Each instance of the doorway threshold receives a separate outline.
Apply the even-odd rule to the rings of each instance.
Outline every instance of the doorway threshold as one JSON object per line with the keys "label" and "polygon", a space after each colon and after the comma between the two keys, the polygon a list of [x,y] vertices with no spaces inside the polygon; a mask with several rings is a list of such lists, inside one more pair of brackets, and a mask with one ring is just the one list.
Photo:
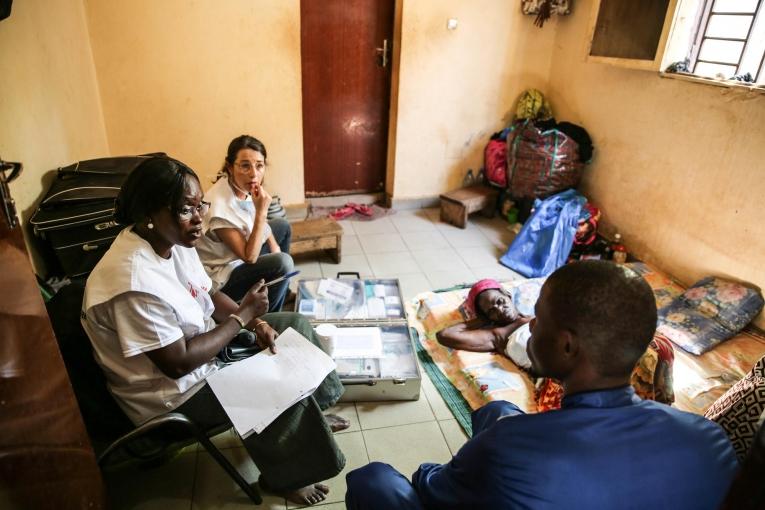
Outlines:
{"label": "doorway threshold", "polygon": [[306,197],[306,204],[313,205],[319,207],[339,207],[344,205],[347,203],[354,203],[368,205],[385,203],[385,195],[382,191],[377,193],[364,193],[336,196],[314,197]]}

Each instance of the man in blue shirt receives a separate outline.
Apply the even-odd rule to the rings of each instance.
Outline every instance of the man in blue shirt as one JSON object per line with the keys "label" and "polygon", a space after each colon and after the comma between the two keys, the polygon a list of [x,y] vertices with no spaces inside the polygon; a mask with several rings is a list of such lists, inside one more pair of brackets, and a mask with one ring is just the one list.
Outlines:
{"label": "man in blue shirt", "polygon": [[472,413],[474,435],[447,464],[422,464],[410,481],[387,464],[373,463],[347,474],[347,509],[553,508],[620,509],[630,508],[713,509],[718,508],[739,466],[726,434],[717,424],[695,415],[637,397],[629,384],[631,371],[653,336],[657,315],[653,292],[643,279],[628,268],[608,262],[586,261],[566,265],[552,274],[544,285],[531,323],[532,335],[527,348],[534,374],[555,378],[563,384],[564,396],[561,410],[528,415],[509,402],[493,402]]}

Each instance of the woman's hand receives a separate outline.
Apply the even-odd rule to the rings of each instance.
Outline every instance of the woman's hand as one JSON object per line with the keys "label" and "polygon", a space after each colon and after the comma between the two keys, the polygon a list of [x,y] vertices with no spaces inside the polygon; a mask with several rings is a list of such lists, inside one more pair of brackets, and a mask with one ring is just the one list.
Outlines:
{"label": "woman's hand", "polygon": [[251,287],[245,295],[236,313],[247,323],[251,322],[267,312],[269,304],[268,297],[268,290],[263,279]]}
{"label": "woman's hand", "polygon": [[268,348],[272,353],[276,353],[275,343],[278,333],[266,322],[262,320],[258,320],[252,329],[256,334],[256,342],[258,346],[263,349]]}
{"label": "woman's hand", "polygon": [[258,213],[266,214],[272,200],[272,197],[262,186],[258,185],[253,187],[251,197],[253,203]]}

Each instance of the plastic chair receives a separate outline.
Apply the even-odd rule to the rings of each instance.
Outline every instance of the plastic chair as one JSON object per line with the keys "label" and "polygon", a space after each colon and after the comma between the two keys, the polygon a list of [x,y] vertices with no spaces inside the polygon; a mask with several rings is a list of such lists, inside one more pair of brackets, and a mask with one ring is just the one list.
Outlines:
{"label": "plastic chair", "polygon": [[108,465],[107,461],[119,452],[127,453],[128,457],[147,463],[162,461],[167,455],[198,441],[212,457],[236,483],[255,505],[260,505],[262,499],[257,489],[246,481],[209,438],[231,428],[224,426],[209,430],[203,430],[183,413],[174,412],[156,417],[137,427],[132,424],[108,391],[105,376],[93,357],[90,342],[79,321],[84,292],[84,281],[75,281],[63,288],[47,303],[48,313],[90,438],[97,456],[99,466],[102,470]]}

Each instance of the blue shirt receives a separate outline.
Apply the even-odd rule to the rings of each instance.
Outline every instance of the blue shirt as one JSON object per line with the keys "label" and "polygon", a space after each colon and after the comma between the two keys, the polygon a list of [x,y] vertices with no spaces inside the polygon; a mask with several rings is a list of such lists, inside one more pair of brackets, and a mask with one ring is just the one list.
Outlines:
{"label": "blue shirt", "polygon": [[[473,436],[447,464],[423,464],[413,476],[412,484],[426,508],[526,508],[647,509],[718,509],[738,468],[738,463],[728,437],[718,425],[700,416],[680,411],[659,403],[642,400],[628,387],[576,394],[565,397],[560,410],[536,414],[524,414],[511,404],[503,403],[519,413],[495,421]],[[475,412],[473,419],[479,418],[483,409]]]}

